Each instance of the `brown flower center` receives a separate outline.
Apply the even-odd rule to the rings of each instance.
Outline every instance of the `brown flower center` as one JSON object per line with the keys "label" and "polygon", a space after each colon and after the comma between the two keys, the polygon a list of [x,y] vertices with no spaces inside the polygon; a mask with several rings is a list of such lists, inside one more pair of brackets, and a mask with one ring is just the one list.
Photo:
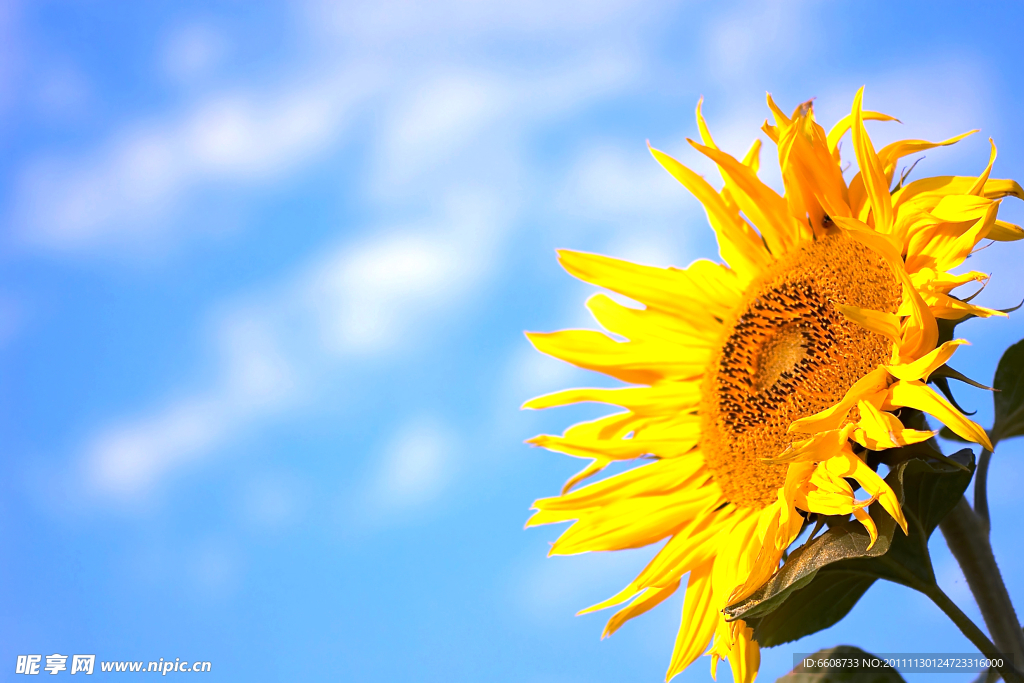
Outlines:
{"label": "brown flower center", "polygon": [[786,476],[787,465],[765,463],[762,459],[776,455],[801,436],[787,433],[791,422],[821,411],[840,401],[856,381],[890,357],[892,343],[881,335],[871,332],[848,320],[835,307],[835,303],[894,313],[902,300],[901,285],[883,259],[863,245],[836,231],[779,259],[749,287],[735,319],[727,323],[722,345],[703,381],[701,411],[702,426],[701,449],[710,468],[729,502],[760,509],[774,502]]}

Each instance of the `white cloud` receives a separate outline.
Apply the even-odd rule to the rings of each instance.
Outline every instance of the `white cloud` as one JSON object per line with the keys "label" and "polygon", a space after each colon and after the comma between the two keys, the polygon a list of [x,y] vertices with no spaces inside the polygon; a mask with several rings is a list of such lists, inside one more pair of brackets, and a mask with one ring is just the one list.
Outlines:
{"label": "white cloud", "polygon": [[[201,460],[242,433],[289,411],[359,363],[387,357],[435,332],[451,310],[467,300],[494,269],[495,253],[519,208],[515,180],[523,171],[519,142],[533,127],[627,87],[640,71],[637,58],[623,56],[589,33],[593,45],[545,65],[541,73],[497,67],[496,63],[469,59],[419,61],[394,51],[399,62],[350,54],[316,65],[316,78],[308,65],[290,75],[295,85],[233,89],[148,123],[132,123],[89,152],[74,158],[36,158],[23,172],[17,196],[17,224],[24,239],[42,248],[69,250],[152,244],[175,224],[175,218],[198,189],[268,186],[340,143],[355,109],[373,105],[371,160],[368,198],[384,208],[418,206],[420,217],[399,225],[375,224],[351,231],[352,237],[242,302],[214,306],[221,355],[207,386],[166,400],[100,428],[86,445],[83,464],[96,492],[114,497],[142,495],[174,473]],[[169,42],[182,70],[208,68],[219,39],[206,29],[191,28]],[[614,2],[593,8],[607,27],[632,9]],[[528,23],[535,18],[527,12],[518,19]],[[518,13],[494,5],[489,11]],[[572,12],[551,19],[570,21]]]}
{"label": "white cloud", "polygon": [[504,400],[499,409],[503,414],[519,406],[530,398],[571,386],[574,381],[586,381],[582,378],[589,379],[590,374],[565,362],[538,352],[524,338],[506,363],[505,378],[502,384],[503,390],[499,394]]}
{"label": "white cloud", "polygon": [[722,18],[712,22],[703,33],[708,58],[707,66],[716,80],[745,83],[752,82],[770,69],[784,63],[793,56],[806,54],[818,44],[820,39],[808,21],[811,7],[814,3],[807,0],[771,0],[767,2],[743,2],[729,6],[722,4]]}
{"label": "white cloud", "polygon": [[444,313],[465,299],[491,271],[490,264],[505,224],[489,201],[479,196],[462,196],[448,202],[443,213],[428,223],[376,232],[376,237],[342,245],[274,286],[252,295],[245,302],[221,305],[217,318],[218,369],[210,386],[101,430],[87,446],[83,465],[94,492],[119,498],[143,496],[168,475],[200,459],[253,425],[293,408],[355,362],[394,353],[433,333],[445,319]]}
{"label": "white cloud", "polygon": [[[626,585],[653,554],[651,548],[610,553],[588,553],[580,556],[537,558],[527,565],[519,567],[512,581],[510,597],[515,606],[515,610],[536,621],[551,622],[567,622],[577,611],[612,596]],[[556,538],[560,531],[558,527],[547,527],[530,533],[542,534],[549,538]]]}
{"label": "white cloud", "polygon": [[371,355],[390,351],[401,342],[400,332],[423,322],[423,314],[431,309],[461,301],[470,290],[469,286],[490,271],[493,249],[505,225],[496,208],[480,197],[463,197],[454,201],[446,216],[447,223],[443,229],[430,225],[415,225],[377,233],[374,237],[344,247],[321,258],[299,281],[298,296],[304,303],[307,314],[316,317],[319,337],[333,353]]}
{"label": "white cloud", "polygon": [[596,248],[615,257],[658,266],[684,266],[690,261],[694,239],[703,239],[709,228],[702,208],[695,198],[658,164],[641,142],[630,148],[605,142],[585,149],[574,162],[556,199],[559,214],[578,219],[581,226],[565,221],[560,243],[571,245],[585,235],[593,244],[595,232],[599,231],[603,238]]}
{"label": "white cloud", "polygon": [[221,369],[214,385],[194,395],[173,401],[151,413],[107,427],[96,436],[87,448],[84,462],[87,478],[96,493],[124,498],[138,498],[145,495],[158,480],[203,455],[235,431],[258,417],[279,409],[293,399],[296,377],[288,359],[284,357],[272,330],[267,328],[267,321],[245,316],[243,310],[226,315],[220,324]]}
{"label": "white cloud", "polygon": [[375,155],[372,188],[376,195],[386,198],[432,192],[440,173],[452,179],[465,175],[487,179],[494,185],[508,184],[519,170],[522,136],[538,124],[622,90],[641,72],[637,59],[597,50],[561,63],[541,75],[525,77],[501,70],[433,68],[389,102],[379,135],[380,152]]}
{"label": "white cloud", "polygon": [[654,10],[666,3],[646,3],[635,0],[572,0],[556,2],[545,0],[523,0],[514,3],[500,2],[479,2],[475,0],[441,0],[430,4],[406,0],[359,0],[342,4],[325,0],[313,0],[305,4],[305,14],[310,30],[335,39],[339,36],[363,43],[407,45],[411,41],[444,45],[438,39],[443,36],[470,41],[493,38],[497,35],[520,35],[541,36],[557,33],[561,39],[576,35],[593,35],[603,28],[623,29],[647,20]]}
{"label": "white cloud", "polygon": [[24,65],[25,61],[23,52],[25,32],[21,24],[21,3],[13,0],[0,3],[0,114],[4,114],[18,95],[16,89],[18,72]]}
{"label": "white cloud", "polygon": [[191,80],[200,77],[218,64],[226,49],[226,39],[221,33],[208,24],[200,23],[191,23],[176,30],[168,36],[162,56],[163,67],[171,77],[184,81]]}
{"label": "white cloud", "polygon": [[184,569],[194,586],[210,597],[223,598],[233,594],[240,588],[243,568],[240,551],[230,543],[221,538],[208,538],[192,547],[187,553],[179,554],[177,561],[184,565]]}
{"label": "white cloud", "polygon": [[510,95],[509,91],[483,75],[468,75],[445,74],[415,87],[409,92],[397,98],[388,115],[380,139],[383,149],[378,173],[383,174],[380,183],[392,188],[419,176],[426,170],[432,170],[447,161],[477,137],[486,123],[500,114],[507,106]]}
{"label": "white cloud", "polygon": [[240,511],[243,521],[257,533],[276,532],[292,525],[298,521],[305,512],[309,486],[291,472],[276,471],[259,473],[244,484],[240,500]]}
{"label": "white cloud", "polygon": [[449,430],[434,420],[423,418],[417,418],[400,427],[381,454],[380,466],[367,490],[368,503],[376,509],[400,510],[418,506],[430,501],[442,491],[453,465],[451,460],[455,446],[455,439]]}
{"label": "white cloud", "polygon": [[115,243],[144,243],[170,224],[180,204],[195,188],[209,185],[227,188],[239,183],[259,184],[280,178],[298,164],[327,150],[341,138],[353,108],[367,94],[369,74],[353,71],[314,84],[261,93],[223,93],[200,103],[180,116],[151,123],[136,123],[118,132],[93,151],[79,158],[36,158],[28,163],[22,173],[16,198],[15,222],[25,240],[43,247],[62,249],[105,246]]}
{"label": "white cloud", "polygon": [[[922,68],[897,68],[869,79],[845,77],[815,101],[816,114],[826,128],[849,112],[855,91],[865,85],[864,103],[866,108],[885,112],[900,119],[903,125],[893,122],[868,123],[869,131],[877,148],[896,139],[913,138],[941,140],[972,129],[985,128],[993,124],[988,104],[991,98],[989,79],[981,66],[970,62],[947,59]],[[979,173],[987,161],[987,135],[983,132],[954,146],[925,153],[931,158],[960,161],[966,151],[973,155],[980,148],[984,149],[978,168],[963,172]],[[847,136],[844,151],[850,152],[852,147]]]}
{"label": "white cloud", "polygon": [[[414,180],[421,193],[429,194],[454,175],[438,176],[438,170],[457,157],[463,173],[516,164],[507,153],[523,130],[568,109],[621,90],[642,73],[627,28],[650,20],[634,3],[615,0],[594,4],[530,2],[530,8],[458,1],[443,5],[400,3],[385,11],[376,3],[348,3],[342,9],[312,4],[307,35],[298,36],[311,53],[270,85],[235,86],[180,107],[179,112],[128,121],[97,145],[71,156],[38,154],[23,162],[14,196],[12,221],[21,239],[44,248],[67,250],[127,245],[150,248],[182,221],[182,209],[199,190],[265,186],[335,148],[343,138],[356,108],[374,106],[378,155],[369,175],[379,196],[409,195]],[[468,44],[490,32],[574,31],[602,26],[598,32],[578,31],[585,41],[538,68],[519,68],[474,54]],[[185,78],[212,68],[228,40],[206,23],[195,22],[179,27],[166,38],[164,68]],[[440,44],[430,36],[431,26],[458,34],[455,53],[421,55],[411,50],[405,24],[421,43]],[[339,49],[339,32],[354,31],[360,40],[341,40],[347,48]],[[331,37],[313,46],[312,34]],[[362,39],[384,41],[370,47]]]}
{"label": "white cloud", "polygon": [[582,153],[569,172],[560,203],[565,211],[613,221],[628,219],[663,219],[698,206],[692,196],[656,162],[641,143],[629,150],[610,144],[598,144]]}

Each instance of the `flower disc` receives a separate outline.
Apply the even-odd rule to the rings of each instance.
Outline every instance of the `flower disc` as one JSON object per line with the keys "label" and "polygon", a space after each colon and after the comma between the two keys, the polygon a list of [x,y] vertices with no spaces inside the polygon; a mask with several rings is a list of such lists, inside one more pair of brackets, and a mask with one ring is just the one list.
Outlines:
{"label": "flower disc", "polygon": [[701,449],[727,501],[760,509],[774,502],[786,478],[787,466],[762,461],[780,454],[795,438],[787,431],[793,421],[819,412],[839,402],[854,383],[890,358],[892,342],[844,317],[835,304],[895,313],[901,301],[901,285],[883,259],[856,241],[835,231],[784,256],[751,284],[736,318],[726,328],[723,343],[702,387]]}

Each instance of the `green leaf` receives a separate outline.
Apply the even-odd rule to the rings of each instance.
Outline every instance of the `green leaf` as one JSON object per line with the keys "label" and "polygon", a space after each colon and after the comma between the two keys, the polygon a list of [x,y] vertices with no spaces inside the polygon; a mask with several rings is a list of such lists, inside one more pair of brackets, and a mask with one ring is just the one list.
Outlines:
{"label": "green leaf", "polygon": [[762,647],[772,647],[796,640],[810,633],[814,633],[834,625],[849,612],[860,598],[877,579],[855,572],[846,572],[828,567],[815,576],[821,578],[809,582],[794,599],[784,601],[779,607],[757,619],[755,631],[758,642]]}
{"label": "green leaf", "polygon": [[967,468],[962,469],[940,462],[920,460],[909,460],[903,474],[904,509],[921,522],[925,532],[925,540],[959,501],[972,479],[975,464],[973,452],[969,449],[965,448],[947,457]]}
{"label": "green leaf", "polygon": [[998,364],[993,382],[994,388],[998,391],[994,394],[995,420],[991,435],[993,443],[1000,440],[1024,434],[1024,339],[1011,346],[1006,350]]}
{"label": "green leaf", "polygon": [[878,657],[852,646],[839,646],[832,648],[820,650],[809,657],[808,659],[830,661],[856,659],[862,662],[869,659],[874,665],[854,667],[845,666],[823,667],[804,667],[803,663],[789,673],[778,679],[776,683],[906,683],[905,679],[894,669],[887,667]]}
{"label": "green leaf", "polygon": [[956,442],[963,443],[971,443],[967,441],[967,440],[953,432],[948,427],[943,425],[940,429],[939,436],[945,439]]}
{"label": "green leaf", "polygon": [[871,505],[871,513],[880,535],[875,545],[868,550],[868,535],[857,521],[851,520],[834,525],[824,534],[794,551],[776,575],[749,598],[726,608],[725,613],[729,619],[742,619],[754,629],[754,637],[760,644],[769,647],[792,641],[831,626],[847,614],[876,579],[881,578],[906,585],[935,582],[927,547],[928,538],[942,519],[959,500],[973,475],[974,464],[972,451],[965,449],[948,458],[957,464],[916,459],[906,460],[893,467],[886,479],[900,500],[908,523],[908,536],[897,528],[895,522],[879,505]]}

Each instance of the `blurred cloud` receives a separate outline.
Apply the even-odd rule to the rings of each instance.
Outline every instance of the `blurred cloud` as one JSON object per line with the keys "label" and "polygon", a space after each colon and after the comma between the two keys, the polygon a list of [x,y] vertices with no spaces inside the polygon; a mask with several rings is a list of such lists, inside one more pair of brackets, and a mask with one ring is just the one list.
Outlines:
{"label": "blurred cloud", "polygon": [[237,183],[262,184],[279,179],[305,160],[323,153],[339,141],[353,108],[366,93],[370,75],[353,71],[316,82],[265,92],[223,92],[195,105],[183,114],[148,123],[136,122],[113,134],[107,141],[80,157],[38,157],[28,162],[22,171],[15,200],[15,224],[25,241],[43,247],[61,250],[103,247],[115,244],[146,245],[170,225],[182,200],[196,187],[213,185],[226,189]]}
{"label": "blurred cloud", "polygon": [[[514,576],[510,598],[515,610],[537,621],[565,621],[566,616],[614,595],[627,583],[654,553],[650,548],[640,550],[605,553],[589,553],[584,556],[552,557],[532,560],[528,566],[519,567]],[[558,535],[559,528],[549,527],[539,531],[552,539]]]}
{"label": "blurred cloud", "polygon": [[205,596],[222,598],[232,594],[241,587],[242,573],[243,568],[239,550],[231,543],[226,543],[225,539],[211,537],[201,541],[182,558],[185,571],[195,587],[202,591]]}
{"label": "blurred cloud", "polygon": [[312,0],[304,5],[304,13],[311,31],[334,37],[343,36],[359,43],[384,44],[408,44],[409,40],[437,44],[439,34],[472,40],[493,40],[502,35],[533,35],[556,34],[560,40],[575,35],[589,41],[603,29],[625,29],[650,20],[652,14],[668,4],[663,2],[646,3],[635,0],[570,0],[562,2],[550,2],[546,0],[525,0],[516,3],[482,2],[471,0],[442,0],[428,4],[407,0],[359,0],[342,4],[325,0]]}
{"label": "blurred cloud", "polygon": [[[310,62],[290,66],[269,85],[230,86],[196,101],[181,104],[175,113],[133,119],[110,132],[107,140],[73,154],[38,154],[24,162],[17,179],[12,223],[26,243],[53,250],[93,250],[112,246],[153,247],[155,238],[165,238],[185,204],[199,190],[265,186],[334,150],[345,137],[356,110],[375,101],[378,113],[377,148],[371,175],[378,198],[413,191],[414,196],[443,184],[436,172],[455,157],[475,168],[495,167],[479,154],[504,155],[503,163],[515,168],[511,144],[526,127],[635,83],[642,70],[635,46],[626,51],[630,29],[649,21],[649,12],[639,12],[637,3],[615,1],[592,4],[529,2],[527,7],[457,1],[426,6],[415,3],[308,4],[303,11],[310,35],[326,36]],[[539,67],[513,67],[500,58],[472,57],[469,43],[494,31],[506,33],[563,31],[577,28],[584,43]],[[197,77],[216,65],[230,39],[207,22],[197,19],[170,33],[163,51],[163,69],[178,79]],[[411,52],[406,31],[432,46],[431,27],[459,35],[460,58]],[[433,175],[427,187],[411,185],[429,173]],[[337,50],[339,35],[346,36],[344,51]]]}
{"label": "blurred cloud", "polygon": [[0,4],[0,113],[4,113],[12,103],[17,95],[14,89],[17,72],[23,64],[22,53],[23,42],[20,24],[21,3],[16,0],[8,0]]}
{"label": "blurred cloud", "polygon": [[33,96],[38,109],[44,116],[60,118],[78,117],[88,110],[93,95],[91,86],[83,73],[71,62],[52,66],[38,77],[34,85],[36,89]]}
{"label": "blurred cloud", "polygon": [[494,250],[502,236],[507,218],[500,217],[498,206],[481,193],[452,197],[442,217],[394,229],[384,228],[373,231],[373,236],[361,239],[322,256],[298,278],[294,291],[303,308],[303,314],[316,321],[316,335],[334,355],[374,355],[391,351],[403,342],[403,332],[425,322],[423,314],[441,305],[451,305],[463,300],[471,285],[492,271]]}
{"label": "blurred cloud", "polygon": [[699,205],[672,176],[662,168],[640,143],[628,150],[609,143],[596,145],[582,152],[567,175],[566,184],[559,202],[561,208],[568,213],[609,221],[663,219],[678,217],[682,211],[698,209]]}
{"label": "blurred cloud", "polygon": [[229,435],[258,417],[286,405],[294,396],[295,378],[288,359],[284,357],[267,320],[238,311],[226,315],[220,325],[218,340],[221,362],[219,376],[214,386],[197,394],[173,401],[150,414],[121,421],[102,430],[87,447],[84,464],[90,482],[97,493],[119,497],[137,498],[146,494],[154,483],[171,471],[194,460],[221,443]]}
{"label": "blurred cloud", "polygon": [[420,184],[424,177],[442,170],[452,174],[464,172],[466,168],[479,169],[491,175],[515,173],[520,152],[512,143],[521,142],[521,136],[534,126],[628,87],[641,71],[639,61],[634,57],[599,50],[553,65],[540,74],[527,77],[510,75],[507,68],[466,70],[449,68],[426,73],[421,82],[414,83],[391,103],[379,137],[381,152],[375,159],[374,190],[384,196],[428,190],[434,183]]}
{"label": "blurred cloud", "polygon": [[265,472],[258,474],[244,484],[240,498],[240,512],[244,523],[259,533],[282,531],[300,520],[307,506],[309,485],[292,472],[281,471]]}
{"label": "blurred cloud", "polygon": [[189,81],[206,74],[221,60],[226,50],[226,39],[223,34],[209,24],[196,22],[180,27],[169,35],[163,51],[163,68],[171,77],[181,81]]}
{"label": "blurred cloud", "polygon": [[[510,403],[516,408],[530,398],[563,388],[575,379],[589,378],[594,373],[588,373],[569,364],[538,352],[524,338],[506,363],[504,390],[500,395],[509,399]],[[510,405],[502,405],[500,409],[503,413],[509,410]]]}
{"label": "blurred cloud", "polygon": [[302,267],[276,285],[251,294],[244,302],[216,305],[215,342],[218,362],[212,385],[157,407],[150,413],[121,420],[100,430],[86,448],[84,464],[95,493],[134,498],[149,491],[161,478],[209,454],[213,449],[260,421],[295,407],[340,377],[354,360],[388,356],[420,341],[445,319],[443,314],[462,301],[493,271],[493,254],[501,240],[506,218],[497,217],[496,207],[483,195],[462,195],[442,203],[441,212],[433,220],[399,228],[374,230],[374,237],[343,244]]}
{"label": "blurred cloud", "polygon": [[[131,122],[82,156],[35,158],[22,172],[16,197],[17,223],[24,240],[44,249],[93,251],[158,244],[197,189],[264,186],[282,179],[340,144],[357,109],[372,101],[376,109],[368,180],[371,200],[382,207],[417,204],[416,216],[399,225],[372,221],[355,229],[342,245],[324,249],[278,282],[211,306],[218,362],[208,386],[181,395],[176,387],[147,411],[125,415],[99,428],[85,446],[83,462],[95,492],[117,498],[142,495],[165,477],[205,457],[259,422],[288,412],[353,369],[357,360],[385,358],[433,333],[445,313],[467,301],[496,267],[496,252],[519,209],[521,190],[510,192],[523,168],[521,137],[533,127],[628,87],[641,69],[637,56],[626,57],[588,33],[589,48],[527,74],[495,61],[472,60],[473,68],[457,67],[444,60],[395,64],[381,57],[339,56],[312,79],[304,66],[290,73],[290,84],[223,91],[149,123]],[[174,73],[198,73],[214,64],[227,40],[203,22],[193,22],[169,37],[164,64]],[[540,9],[540,25],[532,13],[492,5],[473,20],[496,30],[509,30],[506,13],[532,32],[546,22],[572,22],[573,11]],[[594,8],[594,20],[610,27],[631,11],[629,3],[607,3]],[[347,9],[352,22],[372,21],[376,9],[368,4]],[[473,18],[475,9],[458,6],[456,14]],[[359,38],[369,40],[374,32],[360,29]],[[402,28],[388,21],[384,33]],[[590,184],[616,181],[590,177]],[[398,33],[382,39],[402,41]]]}
{"label": "blurred cloud", "polygon": [[[982,129],[992,126],[991,87],[984,69],[971,61],[949,57],[928,65],[909,68],[896,68],[876,75],[865,83],[863,78],[842,77],[838,84],[826,92],[807,94],[820,96],[815,101],[816,116],[827,127],[849,112],[855,91],[865,85],[864,103],[866,108],[885,112],[900,119],[903,123],[869,123],[871,136],[878,147],[897,139],[914,138],[941,140],[974,129]],[[972,139],[944,148],[927,152],[928,157],[957,162],[967,153],[973,154],[979,144],[986,150],[979,162],[979,170],[987,161],[987,136],[983,131]],[[848,136],[842,150],[852,159],[852,148]],[[976,173],[981,170],[962,171]]]}
{"label": "blurred cloud", "polygon": [[[797,54],[804,54],[816,41],[816,33],[809,29],[808,6],[816,4],[809,0],[771,0],[767,2],[744,2],[730,7],[710,25],[705,34],[709,70],[719,79],[749,79]],[[771,64],[764,62],[768,54]]]}
{"label": "blurred cloud", "polygon": [[453,469],[452,457],[456,442],[449,429],[432,418],[414,418],[399,428],[381,454],[379,470],[375,473],[372,483],[366,487],[370,508],[379,511],[398,511],[419,506],[431,500],[441,492]]}

